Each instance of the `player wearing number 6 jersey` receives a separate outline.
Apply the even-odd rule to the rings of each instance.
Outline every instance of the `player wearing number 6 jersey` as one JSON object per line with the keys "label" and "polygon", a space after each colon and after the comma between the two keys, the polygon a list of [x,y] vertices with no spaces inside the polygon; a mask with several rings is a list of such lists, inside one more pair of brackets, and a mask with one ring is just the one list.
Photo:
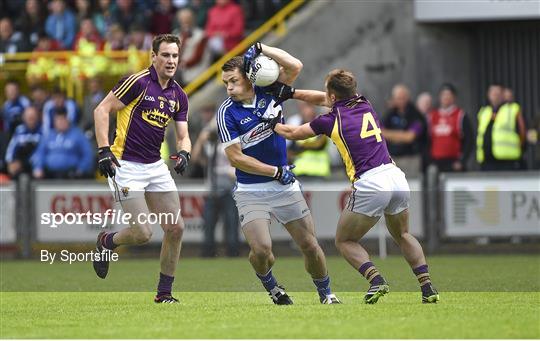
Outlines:
{"label": "player wearing number 6 jersey", "polygon": [[330,72],[326,79],[326,93],[313,90],[295,90],[283,84],[274,85],[271,90],[289,94],[288,98],[293,98],[332,108],[328,114],[321,115],[310,122],[298,127],[281,124],[281,117],[272,120],[271,125],[276,133],[290,140],[301,140],[322,134],[329,136],[339,150],[344,162],[347,174],[353,185],[352,191],[346,208],[342,213],[338,224],[335,243],[346,260],[370,282],[370,286],[364,298],[365,303],[372,304],[376,303],[380,297],[389,292],[389,286],[370,260],[367,252],[358,242],[377,222],[384,212],[387,227],[419,281],[421,287],[423,303],[436,303],[439,299],[438,293],[432,286],[421,244],[408,232],[408,211],[410,192],[404,173],[395,165],[389,155],[385,140],[381,133],[380,124],[377,114],[367,99],[357,93],[355,76],[347,71],[338,69]]}

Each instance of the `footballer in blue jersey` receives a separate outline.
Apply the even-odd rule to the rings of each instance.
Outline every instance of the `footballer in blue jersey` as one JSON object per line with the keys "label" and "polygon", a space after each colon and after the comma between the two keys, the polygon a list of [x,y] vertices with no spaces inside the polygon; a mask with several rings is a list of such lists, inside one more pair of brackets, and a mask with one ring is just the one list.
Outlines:
{"label": "footballer in blue jersey", "polygon": [[293,303],[282,286],[278,284],[272,273],[272,267],[275,262],[269,228],[271,215],[284,225],[304,255],[306,268],[316,286],[320,302],[324,304],[341,303],[331,291],[325,256],[316,239],[312,217],[301,191],[299,184],[287,163],[285,139],[273,132],[269,123],[272,118],[277,117],[282,108],[273,96],[266,93],[264,89],[252,85],[246,75],[257,57],[261,53],[275,60],[280,66],[279,81],[290,85],[297,78],[303,64],[297,59],[281,49],[264,45],[258,42],[247,50],[243,57],[233,57],[222,66],[222,78],[229,97],[222,103],[216,115],[219,136],[231,165],[236,168],[237,184],[234,195],[244,235],[250,247],[249,259],[259,279],[275,304],[286,305]]}

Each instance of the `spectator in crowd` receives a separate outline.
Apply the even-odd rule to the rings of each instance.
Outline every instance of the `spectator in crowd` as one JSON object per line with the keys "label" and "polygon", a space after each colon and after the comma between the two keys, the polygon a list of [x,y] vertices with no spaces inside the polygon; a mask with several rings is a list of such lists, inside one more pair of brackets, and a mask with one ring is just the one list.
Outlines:
{"label": "spectator in crowd", "polygon": [[112,9],[113,7],[110,0],[99,0],[96,12],[94,13],[93,20],[96,28],[100,34],[101,37],[105,37],[109,29],[113,22]]}
{"label": "spectator in crowd", "polygon": [[392,88],[391,108],[384,118],[382,123],[383,127],[382,131],[387,143],[389,152],[396,163],[407,175],[414,176],[419,174],[421,163],[422,146],[425,141],[426,120],[410,101],[410,91],[405,85],[399,84]]}
{"label": "spectator in crowd", "polygon": [[4,121],[4,131],[8,133],[8,137],[11,137],[15,129],[22,121],[22,115],[26,107],[30,106],[30,100],[25,96],[20,93],[19,83],[15,80],[11,80],[13,79],[7,81],[4,88],[4,92],[6,100],[3,104],[2,109],[2,117]]}
{"label": "spectator in crowd", "polygon": [[203,257],[216,257],[215,228],[220,217],[222,218],[224,229],[224,238],[226,245],[226,255],[230,257],[234,257],[239,255],[239,221],[234,199],[232,195],[236,183],[235,170],[230,164],[224,150],[223,145],[218,141],[217,128],[217,124],[213,118],[202,130],[192,150],[192,161],[205,166],[208,186],[208,190],[205,202],[204,213],[204,238],[202,252]]}
{"label": "spectator in crowd", "polygon": [[515,102],[514,97],[513,91],[512,89],[508,87],[504,87],[503,90],[503,94],[504,102],[507,103],[511,103]]}
{"label": "spectator in crowd", "polygon": [[[294,173],[301,180],[319,180],[328,178],[331,172],[330,168],[331,164],[330,156],[328,152],[328,140],[326,136],[322,135],[318,135],[301,141],[291,141],[288,147],[288,156],[292,159],[295,166]],[[314,105],[302,101],[298,101],[297,106],[300,113],[300,120],[297,125],[301,125],[310,122],[318,116]]]}
{"label": "spectator in crowd", "polygon": [[40,122],[42,119],[42,114],[44,105],[48,99],[49,95],[47,89],[41,85],[39,84],[35,84],[31,89],[30,97],[31,103],[32,107],[33,106],[37,109],[39,116]]}
{"label": "spectator in crowd", "polygon": [[[101,101],[105,97],[105,93],[102,87],[100,80],[97,78],[92,78],[88,80],[88,89],[84,98],[82,110],[82,116],[80,121],[80,125],[81,129],[86,133],[84,134],[91,133],[94,138],[94,119],[93,114],[94,110]],[[114,117],[116,115],[110,115],[110,117]]]}
{"label": "spectator in crowd", "polygon": [[472,126],[468,117],[462,109],[456,105],[456,89],[450,84],[444,84],[441,88],[439,94],[439,108],[429,112],[428,127],[430,142],[430,155],[431,163],[437,166],[439,171],[444,172],[464,171],[466,167],[467,161],[474,144],[474,139]]}
{"label": "spectator in crowd", "polygon": [[26,52],[31,51],[31,47],[30,43],[24,35],[23,33],[15,31],[14,30],[12,22],[8,17],[4,17],[0,19],[0,53],[9,53]]}
{"label": "spectator in crowd", "polygon": [[150,32],[154,35],[164,34],[171,33],[172,31],[175,10],[172,5],[171,0],[159,0],[157,6],[154,8],[150,22]]}
{"label": "spectator in crowd", "polygon": [[64,0],[54,0],[49,4],[51,13],[46,19],[45,28],[47,34],[52,38],[56,40],[60,43],[62,49],[68,50],[71,49],[73,44],[77,27],[76,17],[71,10],[67,9]]}
{"label": "spectator in crowd", "polygon": [[44,135],[46,135],[53,129],[54,125],[54,114],[62,109],[67,113],[67,119],[70,121],[71,125],[75,126],[78,120],[78,108],[76,102],[72,99],[67,97],[65,93],[61,89],[57,87],[53,91],[51,98],[45,102],[43,109],[43,119],[42,117],[43,131]]}
{"label": "spectator in crowd", "polygon": [[195,23],[197,27],[202,27],[200,28],[206,27],[207,18],[209,9],[213,6],[213,2],[204,0],[191,0],[190,3],[189,7],[193,12],[195,15]]}
{"label": "spectator in crowd", "polygon": [[229,0],[216,0],[216,4],[209,10],[205,30],[208,39],[208,47],[212,55],[212,60],[216,60],[234,47],[242,40],[244,32],[244,16],[242,8],[237,4]]}
{"label": "spectator in crowd", "polygon": [[61,107],[56,109],[54,116],[54,127],[48,135],[44,135],[39,144],[32,158],[33,172],[34,177],[38,179],[47,178],[65,179],[82,178],[89,176],[92,172],[93,158],[93,153],[89,141],[78,127],[72,126],[68,118],[65,108]]}
{"label": "spectator in crowd", "polygon": [[18,178],[19,175],[23,173],[32,174],[32,166],[30,162],[31,157],[40,141],[42,135],[41,130],[39,113],[36,107],[32,106],[27,106],[23,115],[23,123],[17,126],[7,148],[5,159],[6,159],[8,171],[12,178]]}
{"label": "spectator in crowd", "polygon": [[105,45],[104,48],[105,51],[112,51],[125,50],[127,47],[127,40],[125,32],[119,24],[113,24],[109,27],[109,31],[107,32]]}
{"label": "spectator in crowd", "polygon": [[[139,25],[133,25],[130,29],[129,38],[128,36],[129,42],[129,48],[133,48],[137,50],[150,50],[152,46],[152,40],[153,38],[151,34],[147,33],[143,27]],[[182,44],[182,50],[184,47]]]}
{"label": "spectator in crowd", "polygon": [[78,22],[80,27],[82,21],[86,18],[91,18],[92,21],[93,10],[91,0],[75,0],[75,5],[77,22]]}
{"label": "spectator in crowd", "polygon": [[416,103],[416,109],[425,117],[427,117],[429,113],[433,110],[433,100],[431,94],[427,92],[422,92],[417,96]]}
{"label": "spectator in crowd", "polygon": [[119,25],[122,28],[123,32],[128,32],[131,25],[136,24],[142,26],[146,28],[146,20],[144,11],[132,0],[117,0],[115,6],[112,11],[112,22]]}
{"label": "spectator in crowd", "polygon": [[476,157],[482,170],[490,171],[501,170],[516,170],[522,168],[521,160],[525,138],[526,127],[519,104],[512,102],[505,102],[503,88],[500,84],[494,84],[489,87],[487,96],[489,104],[481,108],[478,113],[478,127],[476,143]]}
{"label": "spectator in crowd", "polygon": [[28,38],[32,49],[37,45],[40,31],[44,30],[45,24],[45,10],[42,2],[38,0],[26,0],[24,10],[15,22],[16,31],[17,30],[24,34]]}
{"label": "spectator in crowd", "polygon": [[180,29],[173,33],[180,37],[182,48],[179,71],[179,79],[181,84],[186,84],[194,79],[210,65],[210,55],[206,47],[207,40],[204,31],[199,27],[195,26],[194,16],[193,11],[189,8],[185,8],[177,11],[177,19],[180,24]]}
{"label": "spectator in crowd", "polygon": [[53,39],[46,34],[46,33],[43,32],[38,35],[38,41],[33,51],[36,52],[40,52],[57,51],[61,49],[61,46],[59,42]]}
{"label": "spectator in crowd", "polygon": [[81,19],[80,24],[80,28],[75,38],[73,49],[76,51],[86,54],[95,51],[102,50],[104,43],[99,33],[95,27],[91,17],[86,17]]}

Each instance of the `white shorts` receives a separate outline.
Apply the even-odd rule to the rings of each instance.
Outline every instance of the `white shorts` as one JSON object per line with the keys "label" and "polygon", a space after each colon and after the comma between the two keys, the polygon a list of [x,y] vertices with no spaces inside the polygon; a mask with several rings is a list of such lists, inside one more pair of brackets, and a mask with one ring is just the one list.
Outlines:
{"label": "white shorts", "polygon": [[108,181],[110,188],[114,193],[115,201],[121,201],[136,197],[144,196],[144,192],[166,192],[177,191],[177,188],[168,168],[162,159],[154,163],[146,164],[123,160],[119,160],[121,167],[116,167],[116,173],[114,180],[108,177]]}
{"label": "white shorts", "polygon": [[233,195],[237,206],[241,225],[242,226],[256,219],[265,219],[270,220],[272,214],[282,225],[300,219],[311,213],[302,193],[299,181],[297,179],[294,183],[287,185],[283,185],[276,181],[256,184],[237,184],[237,187]]}
{"label": "white shorts", "polygon": [[393,164],[387,164],[372,169],[364,173],[360,177],[353,185],[353,189],[348,202],[346,208],[353,212],[363,214],[372,217],[379,217],[385,214],[393,215],[401,212],[409,207],[410,195],[410,189],[404,173],[398,167]]}

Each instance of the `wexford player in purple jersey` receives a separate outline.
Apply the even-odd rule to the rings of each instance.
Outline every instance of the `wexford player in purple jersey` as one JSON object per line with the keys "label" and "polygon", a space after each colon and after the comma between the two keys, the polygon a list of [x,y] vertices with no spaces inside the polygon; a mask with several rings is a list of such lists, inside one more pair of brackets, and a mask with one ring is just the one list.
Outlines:
{"label": "wexford player in purple jersey", "polygon": [[[99,168],[102,174],[108,178],[109,185],[115,196],[115,200],[121,203],[123,212],[131,214],[130,226],[116,232],[102,232],[98,235],[97,252],[109,252],[120,245],[140,245],[148,242],[152,235],[151,226],[141,217],[148,216],[151,212],[166,218],[159,222],[164,231],[160,258],[161,270],[155,303],[178,303],[177,299],[171,295],[175,271],[179,259],[184,223],[180,215],[180,204],[176,186],[166,165],[160,156],[160,149],[167,125],[173,119],[176,130],[176,145],[177,149],[175,171],[183,175],[190,159],[191,143],[188,133],[188,97],[173,77],[177,69],[180,49],[180,42],[178,37],[168,34],[156,36],[152,45],[152,64],[149,68],[124,78],[115,86],[97,107],[94,112],[96,135],[99,151],[98,155]],[[116,136],[113,145],[109,146],[108,136],[109,130],[109,115],[112,111],[117,113]],[[109,265],[108,261],[95,261],[93,265],[98,276],[103,279],[107,276]]]}
{"label": "wexford player in purple jersey", "polygon": [[284,83],[291,84],[297,77],[302,67],[300,61],[283,50],[257,43],[248,49],[244,57],[235,57],[225,63],[222,69],[222,78],[229,97],[223,103],[216,114],[219,136],[231,165],[236,168],[237,185],[234,193],[234,197],[238,210],[243,233],[250,247],[249,260],[262,284],[269,294],[273,302],[278,305],[288,305],[293,303],[283,288],[278,283],[272,272],[275,259],[272,250],[272,242],[269,229],[271,215],[284,225],[304,255],[306,270],[311,276],[316,287],[321,304],[335,304],[340,302],[330,289],[330,280],[327,270],[325,256],[316,239],[312,217],[299,185],[287,164],[285,139],[272,132],[268,120],[276,115],[281,108],[273,96],[267,94],[260,88],[251,84],[244,72],[251,67],[255,67],[254,60],[261,52],[277,61],[282,67],[279,78]]}
{"label": "wexford player in purple jersey", "polygon": [[380,297],[389,292],[389,286],[370,260],[367,252],[359,243],[360,239],[374,226],[384,213],[388,229],[420,283],[423,303],[436,303],[439,299],[439,295],[431,283],[427,265],[421,245],[408,231],[410,190],[404,174],[393,162],[389,155],[385,140],[381,133],[379,118],[368,100],[357,93],[357,83],[353,74],[344,70],[338,69],[330,72],[326,78],[326,93],[313,90],[297,90],[285,84],[277,83],[266,89],[274,94],[282,101],[291,98],[302,100],[315,104],[330,107],[331,111],[299,127],[282,124],[281,114],[270,121],[274,131],[289,140],[301,140],[322,134],[331,138],[341,155],[345,165],[347,174],[353,185],[353,189],[346,208],[342,213],[338,224],[335,243],[345,259],[369,281],[370,286],[364,298],[365,303],[372,304],[376,303]]}

